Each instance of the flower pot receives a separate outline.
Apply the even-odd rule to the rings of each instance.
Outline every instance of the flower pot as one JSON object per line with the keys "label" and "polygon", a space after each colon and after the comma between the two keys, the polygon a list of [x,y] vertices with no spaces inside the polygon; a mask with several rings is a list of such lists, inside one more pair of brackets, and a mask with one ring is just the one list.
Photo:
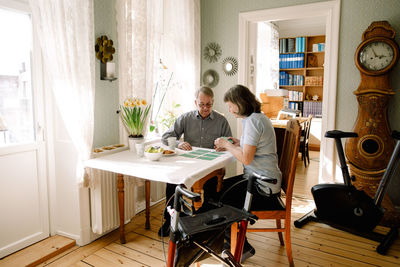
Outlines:
{"label": "flower pot", "polygon": [[128,142],[130,151],[132,152],[136,152],[135,144],[137,143],[141,143],[144,142],[144,137],[129,137]]}

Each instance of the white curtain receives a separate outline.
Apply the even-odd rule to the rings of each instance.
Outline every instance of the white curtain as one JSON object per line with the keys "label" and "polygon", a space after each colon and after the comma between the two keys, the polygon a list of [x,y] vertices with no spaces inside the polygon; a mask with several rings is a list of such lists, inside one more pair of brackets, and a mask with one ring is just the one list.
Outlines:
{"label": "white curtain", "polygon": [[[163,4],[162,0],[155,0],[149,1],[141,0],[137,1],[127,0],[116,0],[116,13],[118,40],[119,58],[118,58],[120,74],[119,77],[119,97],[121,104],[127,96],[132,96],[144,98],[151,104],[152,92],[155,82],[156,71],[158,67],[160,39],[162,27],[162,18]],[[128,137],[128,133],[120,121],[120,141],[127,144]],[[136,192],[139,192],[137,187],[143,187],[144,183],[141,179],[137,179],[133,177],[125,177],[126,182],[132,182],[136,184]],[[152,192],[160,192],[164,185],[160,183],[151,182]],[[143,202],[144,198],[144,194],[137,194],[134,206],[136,208],[138,202]],[[152,200],[158,200],[162,196],[152,194]]]}
{"label": "white curtain", "polygon": [[188,111],[194,109],[194,92],[200,85],[200,47],[201,43],[200,36],[200,0],[165,0],[164,17],[164,23],[162,41],[161,57],[163,62],[173,73],[174,81],[178,84],[169,95],[163,110],[170,108],[173,101],[182,105],[182,111]]}
{"label": "white curtain", "polygon": [[[174,76],[182,83],[183,90],[175,92],[173,98],[183,103],[193,103],[186,99],[193,99],[194,90],[200,83],[200,0],[153,0],[149,1],[143,0],[134,1],[130,0],[116,0],[116,9],[119,57],[119,97],[121,102],[128,96],[136,96],[146,98],[150,104],[159,78],[159,66],[161,57],[165,65],[174,72]],[[152,193],[157,192],[158,197],[151,196],[155,201],[164,191],[164,183],[152,183]],[[121,123],[120,126],[120,142],[127,142],[128,134]],[[152,109],[159,109],[153,105]]]}
{"label": "white curtain", "polygon": [[[160,75],[159,70],[160,59],[173,75],[173,81],[170,85],[171,90],[162,104],[161,113],[171,107],[173,101],[182,105],[182,110],[187,111],[193,108],[194,101],[186,101],[194,99],[194,92],[200,84],[200,0],[156,0],[148,1],[116,0],[117,26],[119,54],[119,67],[120,71],[119,84],[120,101],[131,95],[145,98],[151,102]],[[120,134],[121,142],[126,142],[128,134],[120,123]],[[153,109],[159,109],[154,105]]]}
{"label": "white curtain", "polygon": [[256,93],[257,97],[260,93],[266,92],[268,90],[279,90],[279,33],[276,25],[270,22],[260,22],[257,26],[257,64],[256,73],[257,71],[256,80]]}
{"label": "white curtain", "polygon": [[32,16],[35,33],[38,34],[43,54],[43,60],[49,84],[53,91],[57,106],[61,114],[70,137],[79,154],[77,170],[78,182],[82,185],[88,181],[84,177],[83,161],[90,158],[93,139],[94,109],[94,35],[93,0],[30,0],[32,11]]}
{"label": "white curtain", "polygon": [[[144,0],[137,1],[127,0],[116,0],[116,10],[119,56],[118,60],[120,73],[119,78],[119,94],[120,104],[127,96],[134,96],[144,98],[150,103],[152,98],[152,91],[155,85],[155,77],[158,68],[160,44],[160,39],[162,27],[163,1],[159,0],[146,1]],[[120,136],[121,142],[127,143],[128,133],[120,122]]]}

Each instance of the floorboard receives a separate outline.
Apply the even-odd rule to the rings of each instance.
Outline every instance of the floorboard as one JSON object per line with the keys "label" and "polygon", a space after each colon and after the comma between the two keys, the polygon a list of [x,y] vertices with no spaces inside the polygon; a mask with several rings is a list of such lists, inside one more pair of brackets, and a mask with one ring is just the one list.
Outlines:
{"label": "floorboard", "polygon": [[[108,266],[149,266],[160,267],[165,266],[165,259],[168,247],[168,238],[162,239],[157,235],[157,231],[161,224],[160,220],[163,210],[163,203],[151,207],[151,229],[144,229],[145,216],[144,212],[137,215],[126,227],[126,244],[120,244],[119,239],[119,232],[116,230],[83,247],[74,246],[53,258],[47,260],[39,265],[51,267],[68,266],[84,267],[93,266],[97,267]],[[396,240],[389,250],[386,255],[380,255],[375,250],[378,243],[370,240],[341,231],[324,224],[312,222],[299,229],[294,227],[292,222],[292,246],[295,267],[312,266],[331,266],[336,267],[349,266],[365,267],[378,266],[400,266],[400,239]],[[292,213],[292,221],[313,209],[314,205],[310,191],[311,186],[318,183],[319,152],[310,151],[310,165],[305,169],[303,162],[299,160],[297,167]],[[255,249],[256,254],[244,262],[243,266],[247,267],[282,266],[288,266],[288,262],[285,247],[280,245],[277,233],[254,233],[248,233],[248,239]],[[211,257],[201,262],[201,267],[215,267],[223,266]],[[377,231],[386,232],[387,228],[378,226]],[[14,254],[8,257],[20,258],[19,254]],[[266,225],[276,222],[257,222]],[[0,266],[7,266],[2,259]]]}
{"label": "floorboard", "polygon": [[53,236],[42,241],[34,244],[28,247],[0,260],[0,266],[4,267],[8,266],[12,267],[17,266],[36,266],[43,262],[56,256],[76,246],[75,244],[75,240],[61,236]]}

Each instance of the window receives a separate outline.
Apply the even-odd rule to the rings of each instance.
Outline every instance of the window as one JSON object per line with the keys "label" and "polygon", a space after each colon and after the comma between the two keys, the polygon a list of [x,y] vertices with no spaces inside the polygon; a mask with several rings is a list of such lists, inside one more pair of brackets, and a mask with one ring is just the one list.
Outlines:
{"label": "window", "polygon": [[182,96],[182,85],[176,78],[173,71],[164,64],[161,59],[159,67],[156,77],[157,76],[156,87],[153,93],[153,109],[151,117],[151,121],[155,128],[155,130],[158,134],[162,134],[172,126],[178,116],[182,114],[181,104]]}
{"label": "window", "polygon": [[259,96],[259,94],[264,92],[268,90],[279,90],[279,35],[276,26],[270,22],[261,22],[257,24],[257,64],[256,71],[257,69],[256,84],[256,95]]}
{"label": "window", "polygon": [[0,35],[3,39],[0,43],[0,51],[2,51],[2,57],[0,61],[0,146],[7,144],[13,144],[33,142],[35,140],[33,102],[33,97],[31,81],[31,63],[32,41],[32,26],[30,16],[27,14],[0,8]]}

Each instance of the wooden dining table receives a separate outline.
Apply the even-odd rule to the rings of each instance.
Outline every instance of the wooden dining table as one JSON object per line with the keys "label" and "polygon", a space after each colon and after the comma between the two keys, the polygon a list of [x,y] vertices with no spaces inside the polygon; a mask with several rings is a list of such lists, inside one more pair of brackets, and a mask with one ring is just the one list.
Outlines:
{"label": "wooden dining table", "polygon": [[[124,224],[125,220],[124,211],[124,176],[131,176],[144,179],[145,183],[146,217],[145,228],[150,229],[150,224],[149,220],[150,212],[150,181],[156,181],[175,184],[182,184],[198,193],[201,192],[203,184],[210,178],[217,176],[220,187],[225,171],[224,167],[235,159],[230,152],[217,152],[212,149],[199,148],[194,147],[192,151],[185,151],[176,149],[176,154],[171,156],[164,156],[157,161],[151,161],[143,157],[137,156],[135,152],[127,150],[91,159],[85,162],[85,167],[90,168],[113,172],[117,174],[118,203],[119,210],[120,226],[120,239],[121,243],[126,243]],[[203,153],[207,153],[214,154],[213,157],[206,157],[196,156],[196,151]],[[158,145],[163,146],[160,142]],[[185,155],[187,153],[191,156]]]}

